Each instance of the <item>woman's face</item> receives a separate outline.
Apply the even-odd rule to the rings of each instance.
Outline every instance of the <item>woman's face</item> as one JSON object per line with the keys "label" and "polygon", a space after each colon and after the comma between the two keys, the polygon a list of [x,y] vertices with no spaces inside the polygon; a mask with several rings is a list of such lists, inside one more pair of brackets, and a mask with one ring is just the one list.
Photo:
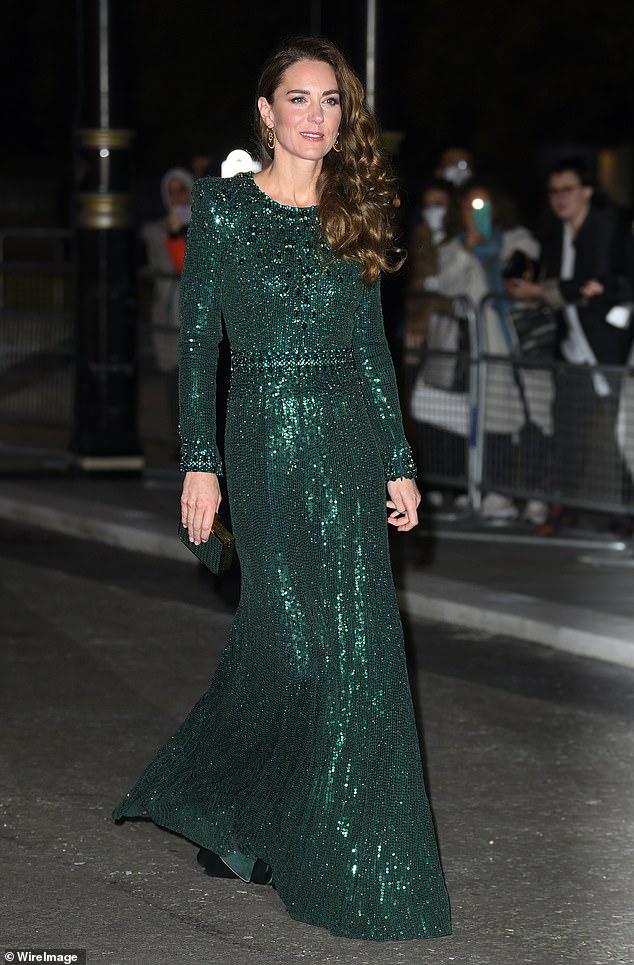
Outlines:
{"label": "woman's face", "polygon": [[328,63],[311,60],[301,60],[288,67],[274,93],[272,103],[262,96],[257,103],[266,127],[275,129],[275,158],[286,155],[310,161],[321,160],[331,149],[336,139],[341,121],[340,95],[334,70]]}

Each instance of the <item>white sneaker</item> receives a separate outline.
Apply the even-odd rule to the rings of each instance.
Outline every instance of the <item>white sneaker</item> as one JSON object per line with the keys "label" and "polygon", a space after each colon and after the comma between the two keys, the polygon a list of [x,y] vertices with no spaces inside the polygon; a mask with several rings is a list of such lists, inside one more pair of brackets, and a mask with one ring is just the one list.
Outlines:
{"label": "white sneaker", "polygon": [[524,519],[537,526],[541,526],[547,521],[548,517],[549,508],[547,503],[541,500],[531,499],[526,502],[523,514]]}
{"label": "white sneaker", "polygon": [[511,499],[495,492],[486,493],[481,505],[481,516],[494,519],[516,519],[520,512]]}

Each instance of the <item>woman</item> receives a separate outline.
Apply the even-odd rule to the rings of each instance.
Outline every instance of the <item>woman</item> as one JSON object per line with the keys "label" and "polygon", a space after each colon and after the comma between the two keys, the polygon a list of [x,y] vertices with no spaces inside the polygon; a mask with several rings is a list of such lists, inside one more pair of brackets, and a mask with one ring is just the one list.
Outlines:
{"label": "woman", "polygon": [[[539,243],[528,229],[520,224],[514,204],[504,193],[479,180],[471,180],[460,194],[460,204],[463,227],[461,238],[466,249],[474,253],[481,263],[486,275],[490,292],[503,292],[503,268],[514,251],[522,252],[529,260],[538,259],[540,248]],[[490,216],[488,226],[478,220],[476,211],[483,210],[485,204],[489,206]]]}
{"label": "woman", "polygon": [[[469,420],[468,379],[469,333],[462,300],[466,296],[476,307],[488,291],[484,272],[476,256],[466,250],[458,235],[461,229],[459,209],[446,181],[430,181],[423,191],[423,219],[410,236],[408,247],[408,293],[404,331],[405,359],[411,363],[412,387],[410,407],[416,432],[415,440],[416,454],[430,477],[450,477],[458,489],[466,485]],[[455,492],[428,489],[426,496],[429,506],[442,508],[446,495],[456,496]],[[457,508],[466,501],[462,494],[457,497]]]}
{"label": "woman", "polygon": [[181,391],[183,468],[182,520],[195,542],[207,539],[220,499],[217,475],[222,471],[214,437],[214,374],[222,310],[232,347],[233,369],[226,436],[228,490],[242,573],[241,599],[228,644],[209,690],[117,809],[114,817],[146,816],[204,846],[200,861],[210,866],[215,854],[246,881],[265,863],[292,917],[354,938],[391,939],[437,936],[450,931],[448,906],[424,784],[403,652],[401,625],[389,567],[385,505],[387,479],[389,523],[402,533],[415,527],[419,500],[410,451],[402,432],[395,381],[382,325],[378,275],[389,269],[394,188],[379,154],[376,128],[363,103],[363,88],[337,49],[326,41],[313,38],[296,40],[273,56],[262,73],[257,104],[260,136],[273,161],[262,173],[198,182],[183,279]]}
{"label": "woman", "polygon": [[403,336],[406,364],[418,366],[420,362],[420,350],[425,343],[430,316],[437,309],[451,310],[451,306],[441,295],[436,299],[435,294],[443,291],[438,282],[439,262],[439,249],[447,237],[447,215],[451,208],[451,194],[447,183],[433,179],[424,186],[421,197],[420,219],[410,232],[407,245],[408,254],[407,291]]}
{"label": "woman", "polygon": [[[514,253],[529,262],[539,258],[540,245],[528,229],[519,223],[515,205],[504,193],[478,179],[471,181],[461,194],[460,201],[463,229],[460,236],[466,250],[476,256],[484,272],[489,293],[498,295],[481,308],[481,349],[487,355],[500,358],[500,362],[489,362],[486,369],[486,438],[483,469],[485,486],[489,489],[482,501],[481,512],[484,517],[501,520],[514,520],[520,513],[513,499],[502,493],[516,486],[518,464],[521,468],[523,484],[529,486],[534,481],[531,463],[538,457],[545,461],[551,427],[549,400],[551,390],[549,373],[535,369],[514,369],[507,359],[515,352],[516,341],[509,303],[504,297],[504,270]],[[544,519],[547,507],[540,499],[529,499],[524,508],[524,518],[539,525]],[[517,384],[521,377],[522,392]]]}

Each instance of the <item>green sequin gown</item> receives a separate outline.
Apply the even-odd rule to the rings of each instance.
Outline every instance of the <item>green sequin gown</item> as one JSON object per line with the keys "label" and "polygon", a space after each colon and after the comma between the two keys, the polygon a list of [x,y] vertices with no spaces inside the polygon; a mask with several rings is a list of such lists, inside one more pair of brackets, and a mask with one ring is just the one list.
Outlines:
{"label": "green sequin gown", "polygon": [[335,259],[319,239],[317,209],[286,207],[267,197],[248,174],[229,179],[205,179],[197,183],[182,284],[181,429],[184,469],[222,471],[215,439],[215,373],[222,312],[232,348],[232,377],[226,428],[226,470],[233,525],[242,572],[241,600],[224,654],[209,689],[114,812],[115,818],[145,816],[217,853],[242,852],[272,865],[275,885],[291,916],[342,936],[380,940],[440,936],[450,933],[449,909],[424,782],[404,656],[402,631],[389,562],[385,502],[385,480],[416,473],[403,432],[393,369],[383,329],[379,287],[364,287],[358,264]]}

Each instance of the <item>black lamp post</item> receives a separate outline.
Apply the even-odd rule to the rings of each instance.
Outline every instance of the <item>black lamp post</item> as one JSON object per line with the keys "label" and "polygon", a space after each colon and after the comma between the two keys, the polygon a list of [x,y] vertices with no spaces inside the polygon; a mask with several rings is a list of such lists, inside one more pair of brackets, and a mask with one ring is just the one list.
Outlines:
{"label": "black lamp post", "polygon": [[87,472],[139,472],[144,464],[137,433],[137,323],[130,185],[130,148],[133,132],[126,126],[129,95],[126,83],[122,22],[123,0],[78,0],[80,119],[77,134],[77,201],[75,233],[77,277],[76,319],[77,357],[74,434],[72,444],[76,467]]}

